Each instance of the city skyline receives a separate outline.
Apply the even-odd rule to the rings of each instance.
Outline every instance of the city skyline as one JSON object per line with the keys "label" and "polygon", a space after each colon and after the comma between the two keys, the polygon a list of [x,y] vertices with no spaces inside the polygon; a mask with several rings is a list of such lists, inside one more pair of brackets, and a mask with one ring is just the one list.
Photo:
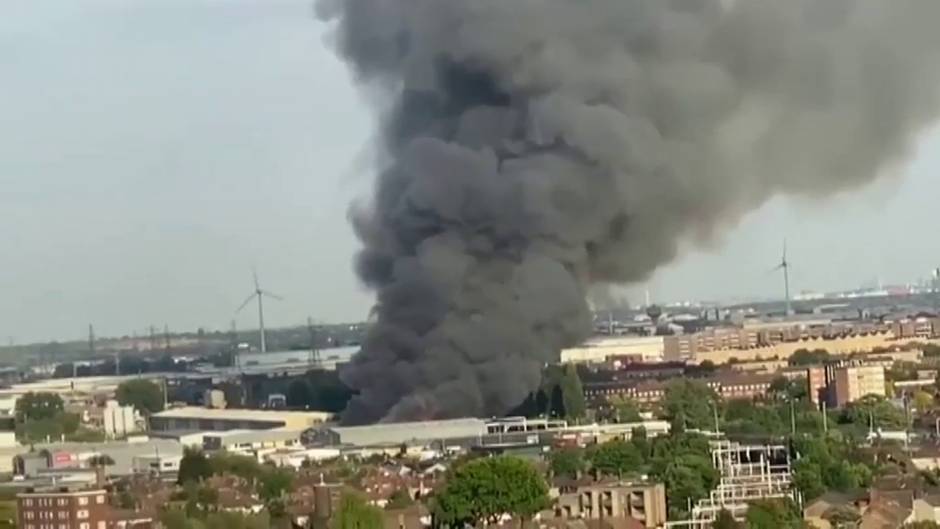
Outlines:
{"label": "city skyline", "polygon": [[[346,219],[347,204],[369,190],[371,122],[369,107],[329,48],[327,29],[313,18],[307,1],[213,3],[143,2],[128,8],[107,0],[95,0],[81,4],[13,2],[0,19],[0,49],[12,71],[0,107],[7,119],[0,127],[0,222],[17,228],[0,231],[0,242],[7,250],[0,278],[0,336],[12,336],[17,343],[81,337],[91,321],[101,335],[121,335],[153,323],[179,329],[226,328],[251,281],[251,266],[256,266],[270,289],[286,297],[266,314],[275,328],[303,322],[308,315],[325,322],[362,321],[367,317],[372,298],[354,276],[351,264],[357,245]],[[874,185],[825,201],[775,199],[696,250],[695,243],[650,280],[625,289],[631,302],[639,302],[648,288],[654,301],[782,296],[782,281],[770,271],[778,261],[782,239],[789,240],[793,291],[847,289],[879,276],[886,283],[914,281],[940,265],[940,249],[929,244],[932,203],[940,188],[934,174],[940,165],[940,137],[931,132],[910,160]],[[249,328],[255,316],[247,312],[237,318],[239,327]]]}

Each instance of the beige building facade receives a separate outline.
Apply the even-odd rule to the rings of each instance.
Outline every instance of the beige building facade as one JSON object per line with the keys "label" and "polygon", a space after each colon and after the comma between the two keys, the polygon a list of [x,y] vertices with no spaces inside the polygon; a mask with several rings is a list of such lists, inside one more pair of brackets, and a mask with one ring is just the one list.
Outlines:
{"label": "beige building facade", "polygon": [[832,378],[833,388],[831,392],[836,407],[840,407],[860,399],[868,395],[886,396],[885,371],[882,365],[853,365],[834,368]]}

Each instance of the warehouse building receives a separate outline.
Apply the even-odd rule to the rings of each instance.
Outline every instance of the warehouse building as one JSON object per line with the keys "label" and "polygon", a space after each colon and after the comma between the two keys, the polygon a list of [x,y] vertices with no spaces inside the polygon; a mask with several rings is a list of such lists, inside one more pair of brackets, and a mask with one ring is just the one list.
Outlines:
{"label": "warehouse building", "polygon": [[311,432],[318,444],[356,446],[360,447],[371,446],[412,444],[463,439],[475,439],[487,433],[487,421],[474,418],[416,422],[388,423],[351,427],[335,426],[321,429]]}
{"label": "warehouse building", "polygon": [[208,451],[224,450],[228,452],[254,456],[260,452],[283,449],[293,449],[301,446],[301,430],[275,429],[273,430],[235,430],[231,431],[205,434],[203,438],[203,448]]}
{"label": "warehouse building", "polygon": [[199,407],[184,407],[162,411],[150,417],[150,429],[155,432],[180,432],[246,430],[266,430],[284,428],[295,430],[304,430],[321,424],[333,418],[333,414],[327,412],[307,411],[254,410],[244,409],[214,409]]}

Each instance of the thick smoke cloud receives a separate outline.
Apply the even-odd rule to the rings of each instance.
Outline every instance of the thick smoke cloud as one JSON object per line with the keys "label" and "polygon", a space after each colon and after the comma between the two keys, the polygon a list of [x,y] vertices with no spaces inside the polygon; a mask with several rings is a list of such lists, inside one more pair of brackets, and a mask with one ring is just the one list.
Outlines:
{"label": "thick smoke cloud", "polygon": [[363,281],[377,292],[373,328],[360,354],[342,376],[361,392],[345,415],[349,422],[500,414],[521,401],[539,383],[541,367],[590,332],[590,315],[584,298],[592,284],[639,282],[676,256],[680,243],[706,240],[778,193],[822,196],[867,183],[905,159],[918,133],[937,117],[940,62],[940,2],[933,0],[338,0],[321,2],[321,16],[335,22],[338,48],[360,82],[385,102],[381,170],[371,202],[350,215],[364,246],[356,264]]}

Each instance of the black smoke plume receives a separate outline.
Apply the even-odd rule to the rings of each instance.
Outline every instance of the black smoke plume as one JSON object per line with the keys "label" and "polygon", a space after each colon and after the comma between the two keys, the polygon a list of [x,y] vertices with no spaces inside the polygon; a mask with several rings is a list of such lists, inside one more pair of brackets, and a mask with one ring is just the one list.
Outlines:
{"label": "black smoke plume", "polygon": [[343,378],[361,392],[345,413],[348,422],[503,414],[539,385],[541,367],[587,335],[591,321],[585,298],[590,285],[638,282],[675,257],[682,242],[706,241],[776,194],[823,196],[867,183],[905,159],[919,133],[937,117],[940,62],[940,0],[325,0],[319,5],[321,17],[334,23],[337,48],[382,107],[382,152],[374,196],[366,207],[354,208],[351,218],[363,246],[356,265],[362,280],[377,292],[373,330]]}

